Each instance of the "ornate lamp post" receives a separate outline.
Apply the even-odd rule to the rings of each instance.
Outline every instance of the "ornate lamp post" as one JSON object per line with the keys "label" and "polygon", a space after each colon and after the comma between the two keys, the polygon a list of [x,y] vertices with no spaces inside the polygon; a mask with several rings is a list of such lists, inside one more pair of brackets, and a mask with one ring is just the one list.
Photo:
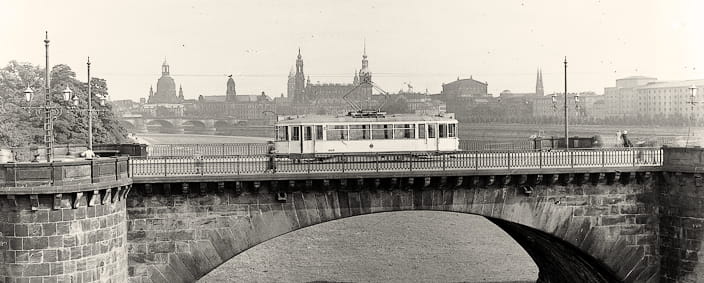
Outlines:
{"label": "ornate lamp post", "polygon": [[[44,138],[46,150],[46,158],[47,162],[51,162],[53,158],[53,148],[54,142],[53,121],[62,114],[64,107],[58,104],[53,103],[50,89],[49,58],[49,47],[48,32],[46,32],[45,43],[45,62],[46,66],[45,71],[45,98],[43,106],[31,106],[34,92],[29,86],[24,90],[25,101],[31,105],[29,106],[20,106],[21,108],[33,111],[44,113],[44,127],[45,133]],[[88,115],[89,119],[88,126],[88,147],[92,152],[92,112],[101,111],[107,110],[93,110],[91,102],[92,98],[91,93],[90,78],[90,61],[88,58]],[[75,107],[79,104],[77,95],[73,95],[73,91],[67,85],[62,92],[63,101],[71,104]],[[76,108],[71,108],[70,111],[78,112],[82,110]],[[104,97],[101,97],[101,106],[104,105]]]}
{"label": "ornate lamp post", "polygon": [[[51,162],[53,158],[53,147],[54,141],[53,124],[53,120],[62,113],[62,106],[53,103],[50,90],[49,59],[49,47],[48,32],[46,32],[44,41],[45,45],[45,98],[43,106],[23,106],[21,108],[44,113],[44,131],[45,129],[44,139],[46,150],[46,158],[47,162]],[[32,101],[34,92],[29,86],[24,91],[24,93],[26,102],[30,103]],[[72,92],[68,86],[62,91],[64,101],[68,101],[72,94]]]}

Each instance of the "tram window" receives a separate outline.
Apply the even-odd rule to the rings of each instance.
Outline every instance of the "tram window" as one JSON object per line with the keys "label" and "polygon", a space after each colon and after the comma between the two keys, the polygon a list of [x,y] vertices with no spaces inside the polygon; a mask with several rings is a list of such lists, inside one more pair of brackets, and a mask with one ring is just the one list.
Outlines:
{"label": "tram window", "polygon": [[300,138],[300,127],[296,126],[294,126],[293,128],[292,126],[291,140],[294,141],[298,141]]}
{"label": "tram window", "polygon": [[394,139],[410,139],[415,138],[415,129],[414,124],[394,124]]}
{"label": "tram window", "polygon": [[312,126],[305,126],[304,135],[304,140],[312,140]]}
{"label": "tram window", "polygon": [[277,141],[288,141],[288,126],[278,126],[277,128],[276,135]]}
{"label": "tram window", "polygon": [[436,138],[436,133],[435,135],[436,129],[436,125],[434,124],[429,124],[428,127],[428,138]]}
{"label": "tram window", "polygon": [[392,139],[392,133],[393,125],[391,124],[374,124],[376,125],[372,125],[372,139],[378,139],[376,140],[387,139]]}
{"label": "tram window", "polygon": [[456,137],[456,124],[448,124],[448,137]]}
{"label": "tram window", "polygon": [[323,126],[321,125],[316,125],[316,140],[323,140]]}
{"label": "tram window", "polygon": [[425,124],[418,124],[418,138],[423,139],[426,137],[425,128]]}
{"label": "tram window", "polygon": [[352,140],[363,140],[370,139],[370,133],[369,126],[367,125],[350,125],[350,134],[349,139]]}
{"label": "tram window", "polygon": [[336,125],[332,126],[328,126],[328,128],[326,132],[327,140],[347,140],[348,130],[347,125]]}
{"label": "tram window", "polygon": [[446,138],[447,136],[447,124],[439,124],[439,138]]}

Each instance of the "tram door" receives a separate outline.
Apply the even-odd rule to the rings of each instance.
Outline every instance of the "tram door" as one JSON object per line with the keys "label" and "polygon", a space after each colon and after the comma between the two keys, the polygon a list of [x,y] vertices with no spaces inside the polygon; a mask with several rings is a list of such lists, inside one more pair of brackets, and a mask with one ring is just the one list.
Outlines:
{"label": "tram door", "polygon": [[439,147],[438,128],[438,124],[428,123],[427,125],[428,131],[427,140],[429,147],[430,150],[438,151]]}
{"label": "tram door", "polygon": [[302,145],[301,130],[301,126],[291,126],[290,129],[291,132],[289,146],[289,153],[295,154],[299,154],[302,153]]}
{"label": "tram door", "polygon": [[301,126],[302,128],[302,133],[303,133],[301,141],[301,153],[305,153],[310,154],[314,153],[314,149],[315,143],[313,139],[313,126],[307,125],[309,126]]}

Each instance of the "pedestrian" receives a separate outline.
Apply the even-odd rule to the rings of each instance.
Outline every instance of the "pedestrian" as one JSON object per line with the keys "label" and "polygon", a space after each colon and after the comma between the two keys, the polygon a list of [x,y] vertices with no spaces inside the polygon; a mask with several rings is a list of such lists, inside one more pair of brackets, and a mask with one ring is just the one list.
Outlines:
{"label": "pedestrian", "polygon": [[623,141],[623,146],[626,147],[633,147],[633,144],[627,136],[628,132],[627,130],[624,130],[622,134],[621,133],[621,137]]}
{"label": "pedestrian", "polygon": [[276,151],[275,146],[273,142],[269,141],[268,144],[268,156],[269,160],[268,165],[268,170],[272,173],[276,173]]}

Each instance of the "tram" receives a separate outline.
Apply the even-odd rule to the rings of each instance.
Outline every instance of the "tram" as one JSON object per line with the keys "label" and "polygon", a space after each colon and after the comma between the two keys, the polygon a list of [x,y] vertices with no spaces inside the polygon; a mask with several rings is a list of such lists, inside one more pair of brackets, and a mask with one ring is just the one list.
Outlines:
{"label": "tram", "polygon": [[337,116],[310,115],[300,116],[279,116],[275,125],[275,139],[274,144],[277,155],[285,155],[293,159],[319,159],[325,156],[331,156],[348,153],[390,153],[394,152],[416,154],[439,154],[459,151],[458,128],[458,122],[452,113],[447,113],[436,115],[395,114],[389,115],[383,112],[375,111],[359,111]]}

